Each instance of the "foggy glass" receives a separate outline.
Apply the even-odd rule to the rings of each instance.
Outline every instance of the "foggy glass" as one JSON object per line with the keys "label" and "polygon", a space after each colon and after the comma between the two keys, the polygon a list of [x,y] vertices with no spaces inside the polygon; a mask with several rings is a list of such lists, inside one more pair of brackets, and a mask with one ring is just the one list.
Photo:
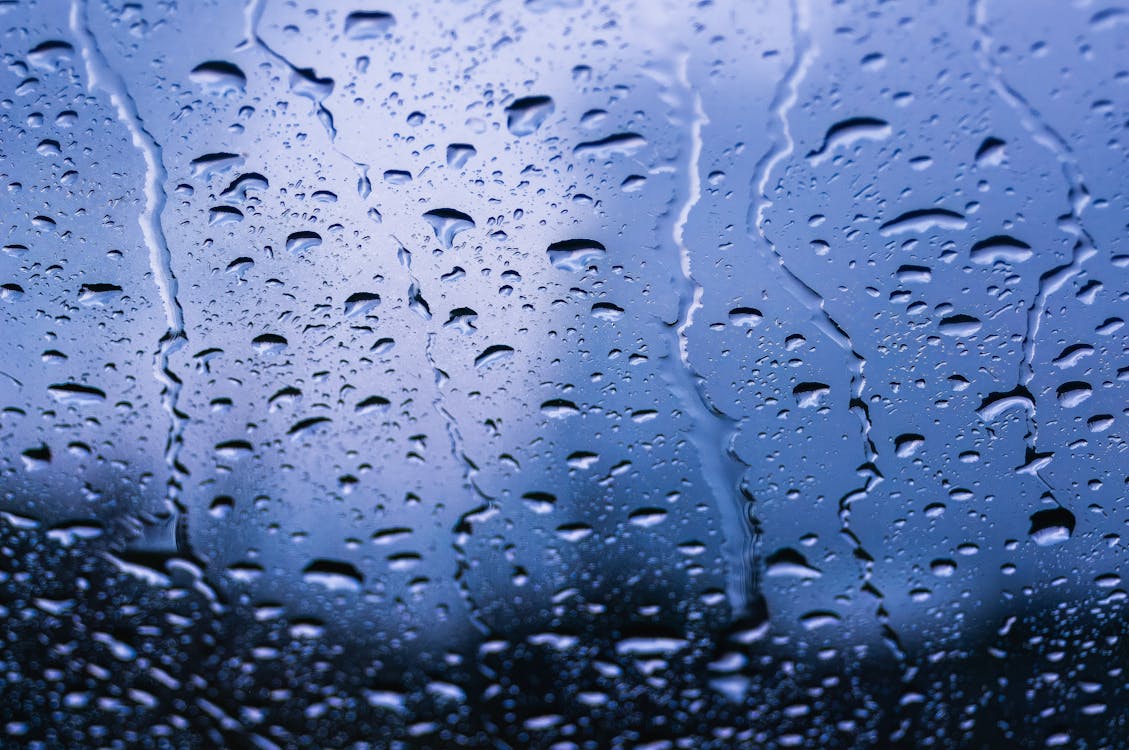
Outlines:
{"label": "foggy glass", "polygon": [[10,0],[0,4],[0,563],[0,746],[25,748],[663,748],[1124,747],[1129,733],[1124,568],[1129,476],[1129,245],[1129,10],[1088,0],[934,2],[447,0],[361,5],[273,0],[159,2]]}

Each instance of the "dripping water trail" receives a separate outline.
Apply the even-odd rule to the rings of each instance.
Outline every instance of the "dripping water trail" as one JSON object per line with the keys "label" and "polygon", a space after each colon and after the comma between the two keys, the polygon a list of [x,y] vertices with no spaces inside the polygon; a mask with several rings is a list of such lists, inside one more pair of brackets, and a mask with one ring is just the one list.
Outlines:
{"label": "dripping water trail", "polygon": [[449,441],[450,452],[455,462],[463,467],[462,479],[464,487],[472,491],[479,503],[476,507],[461,515],[454,526],[452,546],[456,554],[456,566],[455,582],[469,620],[483,636],[490,636],[490,630],[479,614],[479,610],[473,599],[467,578],[470,566],[466,546],[473,529],[473,524],[487,521],[499,512],[495,499],[481,490],[475,480],[479,467],[466,455],[464,442],[455,417],[444,404],[443,388],[449,377],[436,363],[433,354],[433,345],[436,334],[428,332],[425,350],[427,361],[435,376],[436,395],[432,402],[433,408],[443,418]]}
{"label": "dripping water trail", "polygon": [[[1046,272],[1040,276],[1035,297],[1027,311],[1026,329],[1022,344],[1022,356],[1016,385],[1029,391],[1034,375],[1034,364],[1039,330],[1050,297],[1083,271],[1083,264],[1097,254],[1096,243],[1082,221],[1082,215],[1091,199],[1078,161],[1069,143],[1027,99],[1005,79],[1000,61],[992,54],[994,43],[988,23],[984,0],[970,0],[968,20],[976,56],[994,91],[1018,116],[1021,125],[1035,141],[1051,152],[1059,163],[1067,187],[1070,212],[1058,218],[1060,228],[1074,239],[1070,261]],[[1038,460],[1038,426],[1033,393],[1032,406],[1027,410],[1026,461],[1031,462]],[[1033,473],[1049,487],[1050,483],[1035,469]]]}
{"label": "dripping water trail", "polygon": [[[451,531],[452,537],[451,545],[456,557],[456,567],[453,579],[467,619],[484,640],[492,636],[491,628],[482,617],[472,594],[468,578],[470,564],[467,546],[476,523],[484,523],[497,515],[499,511],[496,499],[483,491],[475,481],[479,468],[466,453],[465,444],[456,418],[447,407],[443,390],[450,376],[436,364],[433,351],[436,334],[428,331],[425,346],[425,358],[434,375],[435,396],[432,400],[432,407],[443,419],[448,438],[449,452],[455,463],[463,468],[462,475],[463,488],[469,490],[475,497],[476,505],[458,517]],[[400,264],[406,271],[410,281],[407,296],[407,305],[427,321],[431,319],[430,311],[419,289],[419,283],[411,270],[412,254],[393,233],[393,238],[399,247],[397,253]],[[509,745],[497,738],[500,730],[489,717],[488,710],[477,713],[487,734],[494,738],[494,745],[502,750],[510,750]],[[482,660],[481,650],[476,661],[479,674],[491,684],[497,676]]]}
{"label": "dripping water trail", "polygon": [[77,41],[83,59],[90,89],[100,88],[107,93],[119,119],[129,132],[133,144],[142,155],[145,165],[144,193],[145,203],[138,220],[149,254],[150,265],[161,299],[166,325],[154,355],[154,375],[162,387],[161,402],[169,421],[164,452],[164,458],[169,471],[166,499],[180,515],[177,522],[178,538],[186,536],[183,530],[187,528],[183,520],[186,510],[179,496],[188,473],[178,458],[188,417],[178,408],[182,382],[172,369],[171,358],[186,343],[183,310],[178,298],[178,282],[172,267],[171,252],[162,227],[161,218],[166,202],[165,185],[167,173],[163,163],[161,147],[146,126],[122,77],[112,68],[90,27],[87,6],[83,0],[72,0],[69,18],[70,28]]}
{"label": "dripping water trail", "polygon": [[[371,191],[371,182],[368,175],[369,165],[356,159],[341,149],[337,142],[337,130],[332,112],[325,105],[324,99],[332,92],[333,83],[331,79],[319,80],[314,70],[300,68],[287,57],[272,47],[263,39],[258,30],[265,8],[266,0],[249,0],[244,13],[244,38],[235,49],[240,50],[258,47],[287,68],[291,74],[291,86],[293,90],[296,77],[310,85],[310,90],[306,92],[299,91],[300,94],[312,100],[316,117],[323,126],[329,138],[332,149],[336,153],[350,162],[358,172],[357,192],[362,199],[367,198]],[[322,93],[317,90],[328,81],[329,91]]]}
{"label": "dripping water trail", "polygon": [[789,124],[789,117],[798,100],[798,90],[818,52],[811,39],[809,10],[806,0],[793,0],[791,27],[794,49],[793,59],[779,83],[770,107],[768,130],[772,145],[755,167],[753,181],[753,200],[748,219],[749,232],[781,271],[784,288],[809,311],[812,321],[823,334],[847,354],[850,377],[849,410],[859,418],[864,460],[857,470],[863,484],[843,495],[838,504],[841,531],[862,566],[861,590],[873,595],[879,602],[875,614],[885,640],[896,660],[905,683],[912,679],[913,673],[907,663],[904,650],[883,603],[883,595],[873,584],[875,561],[853,529],[851,515],[852,504],[868,497],[884,479],[878,468],[878,451],[871,435],[873,424],[866,401],[865,359],[844,327],[827,311],[824,298],[792,270],[768,232],[767,214],[773,203],[770,181],[778,165],[795,153],[796,145]]}
{"label": "dripping water trail", "polygon": [[692,272],[692,252],[686,243],[685,229],[693,210],[701,198],[701,176],[702,130],[709,120],[703,108],[700,94],[695,91],[689,78],[689,54],[684,54],[679,59],[677,71],[678,83],[693,101],[689,153],[686,169],[688,179],[687,194],[673,225],[672,238],[679,255],[680,276],[677,280],[679,300],[678,318],[668,326],[673,336],[672,349],[677,350],[678,366],[664,369],[664,376],[683,404],[692,421],[691,439],[698,454],[702,470],[724,526],[723,544],[729,570],[727,593],[734,619],[741,620],[749,617],[752,603],[760,593],[757,577],[756,548],[759,526],[752,512],[752,500],[743,483],[745,468],[732,447],[739,423],[712,404],[705,391],[704,379],[694,368],[689,357],[688,334],[698,310],[702,307],[703,288]]}

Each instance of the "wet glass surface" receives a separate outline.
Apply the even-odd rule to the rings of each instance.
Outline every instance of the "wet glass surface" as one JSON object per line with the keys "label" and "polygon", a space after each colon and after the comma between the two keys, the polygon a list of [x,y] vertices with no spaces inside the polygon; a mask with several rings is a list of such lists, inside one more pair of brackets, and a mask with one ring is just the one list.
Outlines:
{"label": "wet glass surface", "polygon": [[1129,311],[1129,10],[1100,2],[974,0],[970,3],[512,0],[388,3],[0,1],[0,529],[0,746],[9,747],[449,748],[1124,747],[1129,689],[1125,640]]}

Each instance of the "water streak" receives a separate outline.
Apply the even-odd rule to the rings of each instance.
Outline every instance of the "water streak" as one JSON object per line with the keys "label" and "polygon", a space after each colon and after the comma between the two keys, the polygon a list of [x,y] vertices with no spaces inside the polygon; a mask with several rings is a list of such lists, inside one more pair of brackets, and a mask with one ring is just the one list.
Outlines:
{"label": "water streak", "polygon": [[499,512],[495,498],[488,495],[477,485],[475,479],[479,467],[466,455],[465,444],[455,417],[445,405],[443,388],[449,376],[435,363],[433,352],[435,333],[428,333],[425,350],[427,360],[435,376],[436,395],[432,402],[433,407],[443,419],[448,436],[450,453],[455,462],[463,467],[462,479],[465,488],[471,490],[479,502],[477,506],[461,515],[454,526],[452,546],[456,554],[456,571],[454,579],[468,618],[480,633],[488,637],[490,633],[489,627],[482,619],[469,587],[467,576],[470,566],[466,546],[473,529],[473,524],[487,521]]}
{"label": "water streak", "polygon": [[183,309],[178,298],[178,282],[172,267],[172,255],[160,220],[166,203],[165,184],[167,177],[160,145],[146,126],[122,77],[114,71],[91,29],[88,8],[84,0],[72,0],[69,17],[70,29],[77,41],[85,67],[89,89],[99,88],[107,93],[121,123],[127,128],[134,146],[142,156],[145,164],[144,189],[145,204],[139,218],[140,229],[149,253],[150,266],[161,299],[166,325],[154,354],[154,375],[162,387],[161,402],[169,421],[164,456],[169,472],[165,498],[182,516],[186,511],[179,497],[188,471],[178,460],[188,416],[178,409],[182,382],[172,369],[171,358],[187,341],[184,325]]}
{"label": "water streak", "polygon": [[[1081,168],[1070,144],[1030,102],[1005,79],[1001,64],[992,52],[994,42],[987,19],[987,12],[984,0],[970,0],[967,24],[973,35],[973,44],[976,56],[994,91],[1019,117],[1021,125],[1035,141],[1051,152],[1059,163],[1066,184],[1070,212],[1059,219],[1060,228],[1075,239],[1070,260],[1040,275],[1035,297],[1028,309],[1017,383],[1028,390],[1035,374],[1034,365],[1039,329],[1046,311],[1049,297],[1082,272],[1084,263],[1097,254],[1096,242],[1082,222],[1082,214],[1088,205],[1090,197]],[[1037,456],[1038,425],[1035,408],[1030,408],[1027,414],[1028,433],[1025,439],[1028,457]],[[1034,468],[1033,473],[1050,488],[1050,483]]]}
{"label": "water streak", "polygon": [[677,280],[679,296],[678,317],[669,327],[674,335],[673,349],[677,350],[679,367],[664,369],[664,376],[688,413],[693,425],[691,437],[724,527],[723,539],[724,555],[728,562],[727,594],[734,620],[749,616],[751,603],[758,593],[756,549],[759,527],[754,516],[750,518],[752,499],[744,485],[745,465],[736,454],[732,444],[739,424],[737,420],[724,413],[711,402],[705,390],[705,380],[696,370],[690,360],[688,334],[698,310],[702,307],[703,287],[693,274],[692,253],[686,241],[685,231],[692,212],[702,198],[701,178],[702,130],[709,120],[704,110],[700,94],[695,90],[689,78],[689,54],[682,54],[677,65],[677,82],[692,102],[690,129],[690,145],[686,168],[687,192],[672,229],[672,239],[678,251],[680,276]]}
{"label": "water streak", "polygon": [[[291,75],[308,80],[317,78],[313,70],[300,68],[287,57],[267,43],[259,33],[259,27],[266,5],[266,0],[250,0],[245,7],[244,18],[244,38],[236,48],[237,50],[258,47],[290,70]],[[371,191],[371,182],[368,175],[369,165],[356,159],[341,149],[337,142],[338,133],[333,114],[324,103],[325,96],[315,96],[311,94],[306,95],[313,101],[315,114],[325,129],[333,150],[351,163],[358,172],[357,192],[362,199],[367,198]]]}
{"label": "water streak", "polygon": [[798,100],[799,85],[805,78],[818,52],[811,39],[810,12],[806,0],[795,0],[792,7],[792,32],[794,56],[779,83],[770,107],[769,132],[772,145],[755,167],[753,180],[754,193],[748,219],[749,233],[760,240],[759,245],[782,272],[783,287],[810,312],[812,321],[823,334],[847,354],[850,379],[850,397],[848,408],[859,419],[864,461],[857,470],[863,484],[844,494],[838,504],[841,532],[851,547],[855,558],[862,563],[861,590],[876,597],[878,603],[875,614],[885,640],[898,663],[906,682],[912,677],[900,639],[892,626],[883,602],[883,596],[873,583],[875,560],[852,527],[852,504],[868,497],[884,479],[878,468],[878,452],[872,437],[873,426],[866,400],[866,360],[844,327],[826,308],[825,300],[791,268],[768,232],[767,213],[774,204],[770,181],[777,167],[796,152],[796,144],[788,121]]}

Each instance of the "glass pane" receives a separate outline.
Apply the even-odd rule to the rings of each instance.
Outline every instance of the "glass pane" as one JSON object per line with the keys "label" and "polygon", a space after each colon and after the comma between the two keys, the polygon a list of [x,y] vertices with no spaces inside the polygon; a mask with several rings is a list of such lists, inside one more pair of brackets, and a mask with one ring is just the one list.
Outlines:
{"label": "glass pane", "polygon": [[364,5],[273,0],[159,2],[0,1],[0,325],[7,354],[0,363],[0,745],[16,747],[494,748],[1121,747],[1125,738],[1124,544],[1129,362],[1128,12],[1082,0],[936,2],[443,0]]}

